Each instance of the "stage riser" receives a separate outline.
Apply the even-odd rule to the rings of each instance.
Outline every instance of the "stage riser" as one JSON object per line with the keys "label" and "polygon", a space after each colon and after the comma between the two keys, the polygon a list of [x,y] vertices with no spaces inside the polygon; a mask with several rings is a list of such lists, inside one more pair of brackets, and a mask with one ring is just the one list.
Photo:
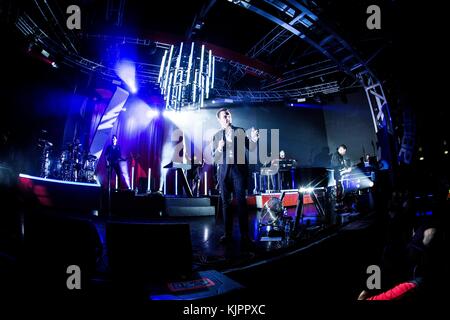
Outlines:
{"label": "stage riser", "polygon": [[188,198],[182,197],[178,198],[172,197],[166,197],[165,200],[166,207],[206,207],[211,206],[211,202],[209,198]]}
{"label": "stage riser", "polygon": [[167,207],[166,210],[166,215],[169,216],[173,217],[190,216],[214,216],[215,214],[215,209],[212,205],[207,207]]}
{"label": "stage riser", "polygon": [[28,205],[34,204],[42,208],[62,211],[68,211],[88,213],[100,210],[101,206],[101,189],[99,185],[78,184],[67,182],[28,176],[20,176],[18,182],[19,188],[28,199]]}

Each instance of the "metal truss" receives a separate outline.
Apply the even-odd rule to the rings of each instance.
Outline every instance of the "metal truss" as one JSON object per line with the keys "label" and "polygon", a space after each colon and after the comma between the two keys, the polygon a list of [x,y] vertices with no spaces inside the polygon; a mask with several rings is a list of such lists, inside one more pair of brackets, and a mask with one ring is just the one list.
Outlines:
{"label": "metal truss", "polygon": [[[246,91],[242,90],[230,90],[226,85],[226,80],[217,78],[216,82],[224,86],[212,90],[212,94],[219,98],[230,98],[236,101],[258,102],[271,101],[282,101],[286,99],[304,97],[311,97],[318,93],[328,94],[338,92],[340,88],[337,81],[291,90],[254,91],[250,90]],[[116,73],[114,69],[72,53],[68,53],[62,56],[62,63],[72,67],[78,67],[82,72],[89,73],[95,72],[101,77],[111,81],[118,80]],[[46,34],[28,17],[25,18],[21,17],[16,25],[24,34],[29,36],[34,35],[45,48],[51,48],[56,52],[63,49]],[[136,62],[137,78],[140,83],[156,84],[159,71],[159,66],[155,64]],[[221,57],[216,57],[216,62],[226,62],[238,68],[252,72],[258,75],[264,75],[264,71],[232,61],[226,59]],[[150,42],[135,38],[126,38],[120,37],[115,40],[121,39],[129,43],[145,45],[150,45]],[[165,48],[169,44],[157,43],[158,48]],[[91,38],[100,38],[100,36],[91,36]],[[101,36],[105,39],[110,39],[106,36]]]}
{"label": "metal truss", "polygon": [[[61,25],[58,18],[55,13],[55,10],[49,5],[49,1],[43,0],[33,0],[38,10],[41,14],[43,19],[47,22],[50,30],[58,43],[67,50],[72,52],[78,53],[78,50],[76,46],[76,37],[72,31],[67,29],[65,25]],[[54,6],[58,8],[58,4],[55,3]],[[61,12],[61,9],[56,11]]]}
{"label": "metal truss", "polygon": [[[307,7],[298,1],[294,0],[267,0],[247,1],[232,1],[237,5],[255,13],[283,28],[311,46],[336,65],[338,69],[344,72],[347,76],[359,81],[365,89],[373,120],[376,133],[393,137],[393,128],[386,97],[379,81],[368,67],[367,62],[363,61],[352,47],[320,19]],[[287,41],[285,33],[273,30],[248,52],[252,54],[259,54],[265,51],[275,50]],[[382,157],[392,164],[390,138],[380,138],[379,141]],[[282,80],[291,84],[298,83],[297,78],[302,77],[302,73],[294,74],[290,78]],[[300,22],[305,17],[310,17],[311,26],[300,23],[292,23],[296,16]],[[273,83],[266,86],[268,88],[281,88]]]}
{"label": "metal truss", "polygon": [[[294,37],[295,33],[281,25],[277,25],[250,49],[246,54],[249,57],[254,59],[264,54],[268,56],[272,54],[289,40]],[[291,9],[280,1],[265,1],[284,13],[290,17],[288,24],[290,26],[302,25],[306,28],[312,28],[317,20],[317,16],[311,13],[305,12],[297,12]],[[237,70],[231,74],[230,81],[234,83],[240,80],[245,74],[241,70]],[[240,5],[250,9],[250,6],[244,2]]]}
{"label": "metal truss", "polygon": [[231,99],[235,102],[237,101],[254,102],[275,102],[304,97],[312,97],[318,93],[329,94],[337,92],[340,90],[336,80],[331,82],[312,86],[290,90],[267,91],[241,90],[213,89],[214,97]]}
{"label": "metal truss", "polygon": [[256,58],[264,54],[269,55],[273,53],[285,43],[294,36],[291,32],[280,26],[277,26],[267,34],[248,51],[246,55],[251,58]]}
{"label": "metal truss", "polygon": [[[304,41],[314,48],[328,59],[334,62],[338,68],[347,74],[356,77],[358,73],[368,69],[366,64],[350,46],[350,45],[333,31],[314,14],[309,8],[295,0],[262,0],[252,2],[242,1],[235,3],[237,5],[255,13],[275,23],[278,26],[253,47],[249,52],[251,54],[259,54],[266,51],[270,52],[275,50],[287,41],[285,32],[278,31],[280,27],[288,32]],[[266,9],[263,5],[264,3],[271,5]]]}
{"label": "metal truss", "polygon": [[231,67],[229,74],[223,81],[223,86],[230,89],[232,85],[235,81],[233,77],[234,75],[238,75],[241,79],[247,73],[255,75],[259,77],[267,78],[271,79],[275,77],[274,76],[260,69],[240,63],[236,61],[227,59],[222,57],[215,56],[216,62],[223,63],[228,63]]}
{"label": "metal truss", "polygon": [[282,88],[297,85],[307,79],[319,78],[329,74],[339,72],[338,67],[334,64],[329,59],[321,61],[297,68],[284,73],[281,80],[277,79],[262,86],[263,89],[272,90],[278,90]]}
{"label": "metal truss", "polygon": [[361,72],[358,76],[361,82],[364,87],[369,104],[374,125],[375,132],[377,133],[380,129],[385,128],[389,134],[394,134],[392,123],[387,102],[381,83],[374,77],[370,73],[366,72]]}
{"label": "metal truss", "polygon": [[166,50],[169,50],[171,45],[169,44],[151,40],[149,39],[145,39],[133,37],[117,36],[113,36],[101,34],[86,34],[85,37],[87,39],[94,40],[113,41],[122,43],[138,45],[143,46],[151,46],[155,45],[158,48]]}
{"label": "metal truss", "polygon": [[[98,34],[87,34],[85,37],[88,39],[97,39],[107,41],[113,41],[144,46],[156,45],[156,47],[165,50],[170,50],[171,44],[151,40],[132,37],[127,37],[113,36]],[[218,63],[226,63],[233,67],[233,70],[244,74],[249,73],[253,74],[257,76],[268,78],[272,78],[273,76],[261,69],[243,64],[237,61],[218,56],[215,56],[215,61]],[[230,88],[230,82],[226,79],[221,79],[220,82],[225,88]]]}
{"label": "metal truss", "polygon": [[207,15],[217,1],[218,0],[209,0],[201,9],[199,13],[195,16],[193,22],[191,26],[186,33],[186,39],[191,39],[197,32],[197,31],[201,30],[204,24],[204,21],[207,16]]}
{"label": "metal truss", "polygon": [[125,7],[126,1],[127,0],[107,0],[106,10],[106,14],[105,17],[107,21],[114,21],[114,25],[121,27],[123,23],[123,15]]}

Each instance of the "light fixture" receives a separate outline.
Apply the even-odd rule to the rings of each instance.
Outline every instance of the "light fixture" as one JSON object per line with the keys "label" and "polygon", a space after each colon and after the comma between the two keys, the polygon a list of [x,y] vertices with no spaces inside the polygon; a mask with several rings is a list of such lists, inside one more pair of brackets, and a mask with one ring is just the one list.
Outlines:
{"label": "light fixture", "polygon": [[314,192],[314,188],[312,187],[300,187],[299,191],[302,193],[310,193]]}
{"label": "light fixture", "polygon": [[41,54],[47,58],[51,57],[50,56],[50,54],[44,49],[42,49],[41,52]]}
{"label": "light fixture", "polygon": [[162,95],[164,96],[166,109],[179,111],[183,108],[194,109],[204,108],[204,100],[209,98],[210,90],[214,88],[215,59],[211,50],[205,51],[205,45],[197,46],[192,42],[189,50],[184,50],[184,44],[182,43],[176,48],[173,44],[168,51],[166,49],[162,58],[157,82],[159,83]]}
{"label": "light fixture", "polygon": [[115,66],[115,69],[116,73],[119,77],[128,87],[129,91],[133,94],[137,93],[138,90],[136,80],[136,67],[134,62],[130,60],[122,60],[118,62],[117,62]]}

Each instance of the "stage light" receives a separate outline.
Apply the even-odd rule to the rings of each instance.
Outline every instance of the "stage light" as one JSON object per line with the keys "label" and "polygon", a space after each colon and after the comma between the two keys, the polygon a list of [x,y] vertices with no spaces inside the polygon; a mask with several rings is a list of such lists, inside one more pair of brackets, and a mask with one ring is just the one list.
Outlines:
{"label": "stage light", "polygon": [[312,193],[314,190],[314,188],[312,187],[300,187],[299,191],[302,193]]}
{"label": "stage light", "polygon": [[131,93],[135,94],[138,91],[136,83],[136,67],[134,62],[127,60],[122,60],[116,64],[115,69],[116,73],[119,77],[128,87]]}
{"label": "stage light", "polygon": [[180,111],[176,111],[164,110],[163,113],[163,117],[165,118],[174,124],[179,128],[184,130],[185,129],[193,123],[193,118],[188,116],[188,112],[185,112],[181,113]]}
{"label": "stage light", "polygon": [[157,81],[161,89],[161,93],[164,97],[166,110],[178,110],[195,107],[197,109],[204,107],[204,100],[209,98],[210,90],[214,88],[214,69],[215,59],[212,54],[212,50],[205,50],[205,45],[197,46],[192,42],[189,49],[183,52],[185,47],[183,43],[176,47],[172,45],[169,50],[165,51],[161,61],[158,78]]}
{"label": "stage light", "polygon": [[299,98],[298,97],[297,102],[302,103],[300,102],[304,102],[307,100],[304,98]]}
{"label": "stage light", "polygon": [[419,160],[422,161],[424,160],[424,157],[420,157]]}
{"label": "stage light", "polygon": [[45,51],[47,50],[42,49],[41,52],[41,54],[47,58],[49,58],[50,55],[49,52]]}
{"label": "stage light", "polygon": [[204,235],[203,240],[206,241],[208,240],[209,236],[209,230],[206,226],[204,229]]}
{"label": "stage light", "polygon": [[130,86],[130,90],[132,94],[133,94],[137,93],[137,89],[135,85],[131,85],[133,86]]}
{"label": "stage light", "polygon": [[51,63],[52,67],[57,68],[58,68],[58,64],[57,66],[56,62],[53,62]]}
{"label": "stage light", "polygon": [[444,153],[445,154],[447,155],[448,154],[448,150],[445,150]]}
{"label": "stage light", "polygon": [[147,118],[150,118],[151,119],[156,117],[159,116],[159,111],[154,109],[150,109],[152,110],[148,110],[146,113]]}
{"label": "stage light", "polygon": [[370,181],[369,183],[369,187],[373,187],[374,186],[374,182]]}

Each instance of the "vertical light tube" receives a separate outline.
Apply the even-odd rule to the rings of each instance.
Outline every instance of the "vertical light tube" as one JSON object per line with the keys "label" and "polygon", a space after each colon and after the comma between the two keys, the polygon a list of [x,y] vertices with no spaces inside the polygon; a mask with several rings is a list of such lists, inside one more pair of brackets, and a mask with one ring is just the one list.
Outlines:
{"label": "vertical light tube", "polygon": [[185,83],[183,83],[184,71],[182,67],[180,70],[180,81],[181,79],[180,86],[180,90],[179,99],[180,109],[183,105],[183,100],[185,93]]}
{"label": "vertical light tube", "polygon": [[212,56],[212,52],[213,51],[209,50],[208,59],[208,66],[206,78],[206,96],[207,100],[209,98],[210,80],[211,74]]}
{"label": "vertical light tube", "polygon": [[193,54],[194,50],[194,42],[192,42],[191,47],[191,49],[188,64],[187,70],[186,85],[188,85],[190,81],[190,77],[192,65]]}
{"label": "vertical light tube", "polygon": [[201,87],[200,88],[200,108],[203,108],[204,106],[204,76],[202,75],[200,75],[200,80],[201,78],[200,83]]}
{"label": "vertical light tube", "polygon": [[164,92],[167,93],[168,87],[167,89],[169,75],[170,67],[173,51],[174,46],[172,44],[170,51],[167,63],[165,74],[164,88]]}
{"label": "vertical light tube", "polygon": [[116,173],[115,185],[115,189],[118,190],[118,174]]}
{"label": "vertical light tube", "polygon": [[178,72],[179,70],[182,57],[183,46],[183,42],[181,42],[179,54],[177,58],[175,70],[174,81],[174,86],[178,84]]}
{"label": "vertical light tube", "polygon": [[196,95],[197,89],[198,73],[198,71],[196,68],[194,76],[193,89],[192,89],[193,91],[192,96],[193,94],[193,98],[192,101],[194,105],[196,102],[196,97],[197,99]]}
{"label": "vertical light tube", "polygon": [[208,195],[207,189],[208,187],[207,172],[206,170],[204,173],[204,194],[205,196]]}
{"label": "vertical light tube", "polygon": [[163,185],[164,195],[168,194],[167,193],[166,178],[167,170],[163,169]]}
{"label": "vertical light tube", "polygon": [[200,64],[200,69],[199,74],[201,75],[203,72],[204,55],[204,51],[205,47],[203,44],[201,48]]}
{"label": "vertical light tube", "polygon": [[135,168],[136,167],[132,166],[132,175],[131,186],[131,190],[134,190],[134,180]]}
{"label": "vertical light tube", "polygon": [[147,188],[147,192],[150,192],[151,190],[151,168],[148,168],[148,175]]}
{"label": "vertical light tube", "polygon": [[203,73],[204,55],[204,51],[205,47],[203,44],[201,48],[200,67],[199,75],[200,95],[200,108],[203,108],[204,104],[204,78]]}
{"label": "vertical light tube", "polygon": [[165,49],[164,53],[160,67],[160,69],[158,79],[158,84],[159,82],[161,89],[163,86],[161,85],[161,81],[165,65],[165,63],[167,56],[168,51],[166,50]]}
{"label": "vertical light tube", "polygon": [[181,83],[178,87],[177,98],[177,106],[180,105],[181,105],[181,97],[182,87]]}
{"label": "vertical light tube", "polygon": [[175,173],[175,195],[178,195],[178,171],[176,168]]}
{"label": "vertical light tube", "polygon": [[168,108],[171,103],[172,85],[172,83],[173,73],[170,73],[169,78],[168,85],[168,89],[166,97],[166,109]]}
{"label": "vertical light tube", "polygon": [[214,84],[215,72],[215,58],[213,55],[212,60],[212,73],[211,84],[211,88],[214,88]]}

